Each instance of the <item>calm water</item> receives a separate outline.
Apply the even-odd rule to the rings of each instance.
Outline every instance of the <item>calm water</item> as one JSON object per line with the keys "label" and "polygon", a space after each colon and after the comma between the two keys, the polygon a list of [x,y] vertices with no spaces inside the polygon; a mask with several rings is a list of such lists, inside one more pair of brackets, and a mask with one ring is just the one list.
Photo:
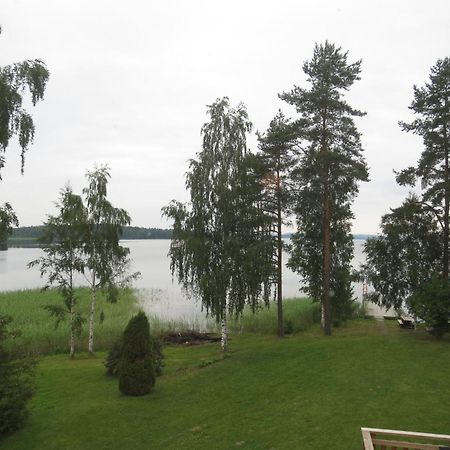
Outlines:
{"label": "calm water", "polygon": [[[142,277],[133,284],[138,290],[139,298],[143,307],[147,312],[166,319],[184,320],[190,323],[203,322],[204,315],[201,310],[201,305],[191,299],[187,299],[177,282],[172,280],[167,256],[170,240],[132,240],[122,241],[123,245],[129,247],[131,252],[132,270],[141,272]],[[0,291],[42,287],[46,282],[40,277],[38,267],[27,269],[27,263],[43,254],[42,250],[27,248],[12,248],[7,251],[0,251]],[[285,298],[297,296],[301,285],[299,276],[285,266],[284,271],[283,289]],[[354,267],[358,267],[363,260],[363,240],[355,240],[355,255],[353,263]],[[354,294],[360,299],[362,292],[362,285],[354,284]],[[82,278],[77,281],[82,284]]]}

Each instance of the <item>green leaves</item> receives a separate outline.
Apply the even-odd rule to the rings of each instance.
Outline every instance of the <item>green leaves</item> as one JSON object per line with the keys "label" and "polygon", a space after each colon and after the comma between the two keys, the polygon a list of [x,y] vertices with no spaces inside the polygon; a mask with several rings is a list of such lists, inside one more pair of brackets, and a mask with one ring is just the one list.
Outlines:
{"label": "green leaves", "polygon": [[25,154],[34,137],[35,128],[32,116],[22,107],[24,90],[28,89],[34,107],[38,101],[43,99],[44,93],[49,76],[49,73],[43,61],[37,59],[35,60],[28,60],[0,68],[0,170],[4,167],[5,161],[4,153],[9,144],[10,138],[17,134],[21,151],[21,171],[24,171]]}
{"label": "green leaves", "polygon": [[292,180],[296,196],[293,209],[296,215],[298,230],[293,239],[293,249],[289,263],[290,267],[299,273],[307,284],[303,289],[316,300],[322,299],[324,306],[332,291],[336,313],[338,303],[350,301],[352,294],[350,286],[350,264],[353,252],[353,242],[350,234],[351,204],[358,192],[358,182],[368,181],[368,169],[362,154],[360,135],[352,118],[364,115],[364,113],[351,107],[344,99],[344,94],[360,76],[361,60],[348,65],[347,54],[326,40],[325,44],[315,46],[312,60],[304,64],[303,69],[308,77],[309,89],[295,86],[290,92],[279,94],[280,98],[296,107],[299,117],[292,124],[296,126],[297,138],[296,154],[297,162],[292,171]]}
{"label": "green leaves", "polygon": [[202,126],[203,145],[195,160],[190,160],[190,169],[186,177],[186,185],[190,192],[191,200],[189,206],[173,201],[162,210],[163,214],[174,220],[172,241],[169,253],[172,272],[190,295],[200,298],[206,311],[219,321],[225,317],[227,313],[240,314],[247,302],[253,307],[262,299],[268,300],[268,290],[263,287],[270,285],[271,269],[271,246],[265,226],[266,218],[258,203],[261,189],[253,178],[253,160],[246,146],[246,133],[252,129],[245,107],[241,104],[234,108],[230,107],[228,98],[224,97],[208,107],[209,121]]}
{"label": "green leaves", "polygon": [[382,232],[379,237],[370,239],[365,243],[366,263],[363,267],[365,274],[379,295],[373,298],[374,303],[390,308],[399,309],[404,305],[409,306],[412,296],[422,284],[428,282],[432,275],[439,272],[442,252],[441,240],[433,213],[423,206],[417,197],[411,196],[402,205],[383,216],[381,226]]}

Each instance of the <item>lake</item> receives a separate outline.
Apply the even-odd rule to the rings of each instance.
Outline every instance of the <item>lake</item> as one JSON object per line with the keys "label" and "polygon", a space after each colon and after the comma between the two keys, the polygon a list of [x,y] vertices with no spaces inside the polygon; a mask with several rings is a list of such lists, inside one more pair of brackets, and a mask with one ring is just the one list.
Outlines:
{"label": "lake", "polygon": [[[204,321],[204,314],[199,303],[187,298],[176,281],[172,279],[169,266],[169,260],[167,256],[170,240],[131,240],[127,241],[121,241],[122,245],[130,248],[130,254],[132,261],[132,271],[141,271],[141,278],[134,283],[141,303],[145,311],[164,319],[183,320],[189,323],[198,323]],[[0,291],[4,291],[42,287],[45,282],[41,277],[37,267],[27,269],[28,262],[39,257],[43,254],[42,250],[37,248],[11,248],[7,251],[0,251]],[[284,299],[300,295],[299,290],[301,283],[300,277],[284,266],[283,281],[283,287]],[[354,240],[355,247],[353,265],[357,268],[364,258],[363,251],[364,240]],[[354,286],[354,293],[357,298],[362,298],[362,285],[357,282]],[[81,277],[77,283],[83,284]]]}

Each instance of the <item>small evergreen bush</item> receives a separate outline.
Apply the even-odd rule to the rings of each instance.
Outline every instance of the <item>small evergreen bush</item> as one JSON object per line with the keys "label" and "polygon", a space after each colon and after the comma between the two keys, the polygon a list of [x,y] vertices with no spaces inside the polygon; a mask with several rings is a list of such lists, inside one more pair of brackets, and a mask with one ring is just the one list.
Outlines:
{"label": "small evergreen bush", "polygon": [[[115,342],[109,351],[104,364],[106,368],[106,374],[109,376],[119,376],[119,372],[120,364],[122,358],[123,342],[123,338],[121,338]],[[163,361],[164,357],[162,350],[162,345],[161,340],[150,335],[150,350],[152,358],[155,375],[158,376],[162,375],[162,369],[164,365]]]}
{"label": "small evergreen bush", "polygon": [[27,403],[34,393],[35,389],[33,378],[34,361],[30,358],[15,354],[7,349],[4,342],[15,335],[7,329],[12,319],[8,316],[0,316],[0,436],[11,433],[22,427],[27,416],[27,411],[26,407]]}
{"label": "small evergreen bush", "polygon": [[131,318],[124,332],[123,341],[122,353],[119,370],[119,389],[123,394],[133,396],[141,396],[149,393],[154,385],[155,381],[155,371],[153,363],[149,325],[148,319],[141,310],[137,315]]}

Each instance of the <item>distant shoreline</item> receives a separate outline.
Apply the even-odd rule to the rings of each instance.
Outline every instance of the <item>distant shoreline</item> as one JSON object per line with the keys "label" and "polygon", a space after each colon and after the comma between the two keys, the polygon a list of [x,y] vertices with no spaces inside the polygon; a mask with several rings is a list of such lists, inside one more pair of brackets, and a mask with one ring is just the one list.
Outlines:
{"label": "distant shoreline", "polygon": [[[13,234],[8,239],[8,248],[40,248],[41,246],[38,240],[42,236],[43,226],[34,226],[32,227],[20,227],[13,230]],[[124,227],[121,240],[125,241],[140,240],[170,240],[172,235],[172,230],[170,229],[147,228],[141,227]],[[353,240],[366,240],[372,237],[376,237],[376,235],[364,234],[353,234]],[[282,238],[289,239],[292,237],[293,233],[284,233]]]}

